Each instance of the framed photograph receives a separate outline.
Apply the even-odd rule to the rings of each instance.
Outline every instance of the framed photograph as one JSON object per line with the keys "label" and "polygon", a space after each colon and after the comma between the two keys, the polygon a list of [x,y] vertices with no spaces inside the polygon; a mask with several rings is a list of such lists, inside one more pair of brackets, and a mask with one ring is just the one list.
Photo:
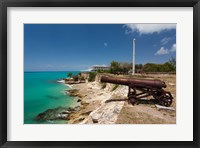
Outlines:
{"label": "framed photograph", "polygon": [[41,147],[45,146],[60,147],[118,147],[199,147],[199,82],[199,27],[199,10],[200,4],[198,0],[190,0],[174,1],[166,0],[162,1],[110,0],[106,1],[102,0],[97,1],[63,0],[59,1],[33,0],[24,1],[8,0],[0,3],[1,16],[1,43],[1,66],[0,115],[1,147]]}

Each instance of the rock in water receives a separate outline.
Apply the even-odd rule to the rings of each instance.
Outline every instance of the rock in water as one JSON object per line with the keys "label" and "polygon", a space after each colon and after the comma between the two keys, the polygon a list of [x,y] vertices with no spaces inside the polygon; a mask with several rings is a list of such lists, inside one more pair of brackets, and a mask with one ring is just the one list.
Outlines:
{"label": "rock in water", "polygon": [[79,109],[77,108],[79,107],[74,108],[58,107],[59,108],[49,109],[43,112],[38,114],[35,118],[35,120],[39,121],[43,121],[56,120],[66,120],[67,116],[71,113]]}

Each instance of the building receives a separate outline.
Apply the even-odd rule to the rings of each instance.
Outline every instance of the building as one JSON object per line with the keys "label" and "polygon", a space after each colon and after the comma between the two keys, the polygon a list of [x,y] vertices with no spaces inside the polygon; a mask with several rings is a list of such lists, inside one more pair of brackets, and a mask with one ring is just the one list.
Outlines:
{"label": "building", "polygon": [[102,65],[93,65],[92,67],[92,71],[99,71],[100,70],[101,71],[110,70],[110,66]]}

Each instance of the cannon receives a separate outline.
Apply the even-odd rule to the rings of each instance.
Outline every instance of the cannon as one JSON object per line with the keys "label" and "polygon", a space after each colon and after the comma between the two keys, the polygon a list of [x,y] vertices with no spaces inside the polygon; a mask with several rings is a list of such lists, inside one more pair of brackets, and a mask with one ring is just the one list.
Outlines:
{"label": "cannon", "polygon": [[171,94],[171,93],[164,90],[167,86],[164,81],[158,80],[157,79],[153,80],[147,79],[129,78],[123,78],[106,76],[102,76],[101,78],[101,82],[116,84],[128,86],[129,87],[128,96],[127,94],[128,99],[115,99],[107,100],[106,103],[113,101],[127,101],[133,105],[137,103],[142,98],[150,96],[153,96],[155,102],[161,105],[169,107],[172,103],[173,98]]}

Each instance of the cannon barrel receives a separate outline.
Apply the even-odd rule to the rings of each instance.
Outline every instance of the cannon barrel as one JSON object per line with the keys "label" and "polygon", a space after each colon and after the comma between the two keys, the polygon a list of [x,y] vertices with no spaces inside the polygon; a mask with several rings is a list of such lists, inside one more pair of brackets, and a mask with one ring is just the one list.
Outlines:
{"label": "cannon barrel", "polygon": [[164,81],[158,80],[141,79],[133,78],[118,78],[114,77],[102,76],[101,78],[101,82],[105,82],[110,83],[124,85],[128,86],[132,86],[134,85],[136,87],[151,87],[159,89],[162,89],[163,87],[166,88],[166,85]]}

